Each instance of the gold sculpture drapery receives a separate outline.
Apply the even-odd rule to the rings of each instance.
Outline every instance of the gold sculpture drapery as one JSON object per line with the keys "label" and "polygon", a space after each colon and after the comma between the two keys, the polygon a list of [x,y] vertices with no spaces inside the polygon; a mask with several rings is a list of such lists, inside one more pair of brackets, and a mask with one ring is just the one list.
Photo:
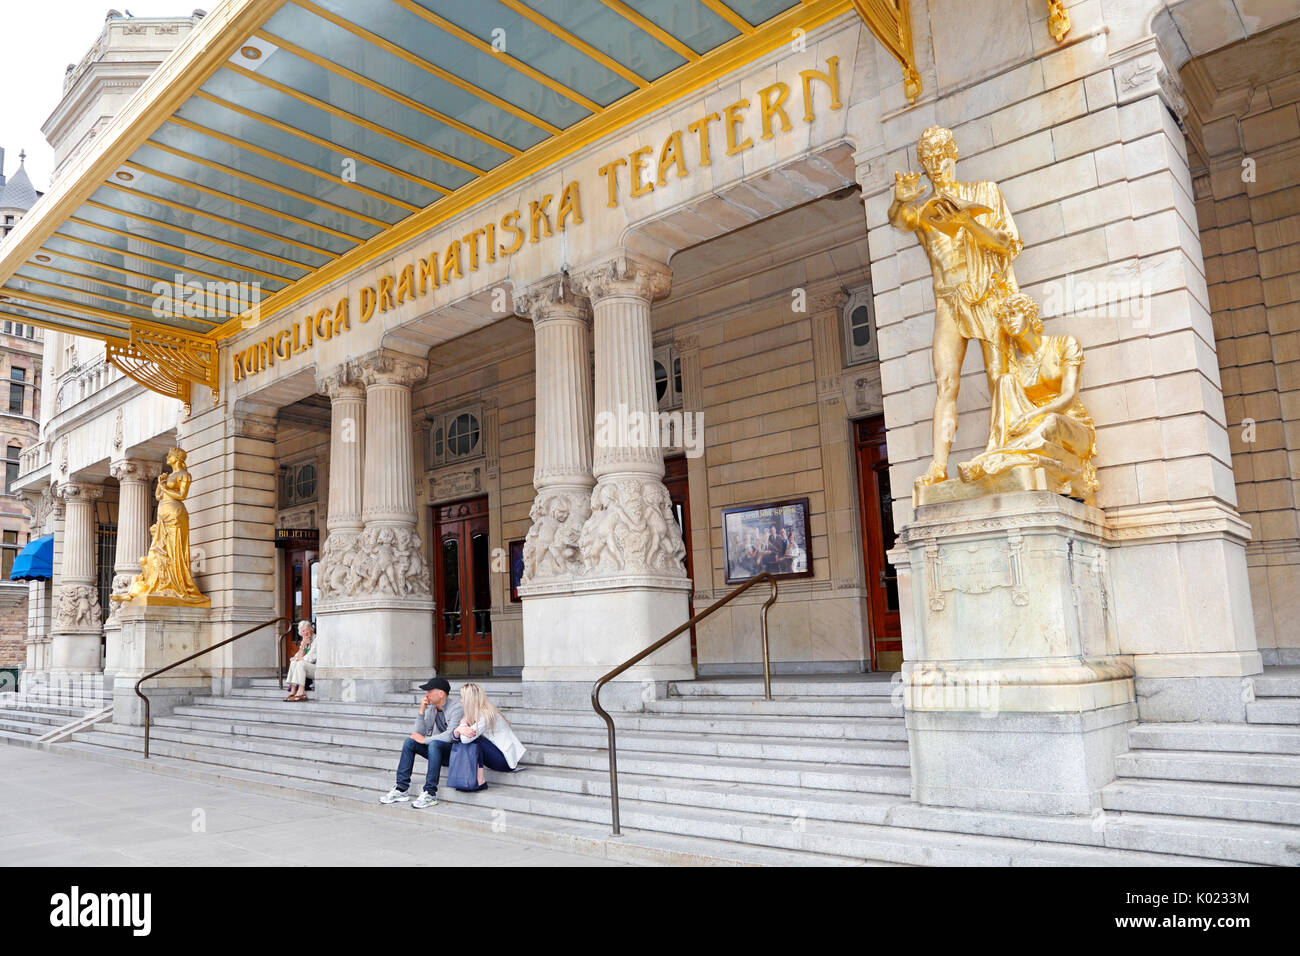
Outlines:
{"label": "gold sculpture drapery", "polygon": [[921,77],[916,67],[908,0],[853,0],[854,7],[873,33],[902,67],[904,78],[904,92],[909,103],[915,103],[921,93]]}
{"label": "gold sculpture drapery", "polygon": [[167,461],[173,471],[158,477],[156,485],[157,519],[151,529],[151,543],[148,551],[140,560],[141,571],[131,581],[127,592],[113,596],[113,600],[146,605],[209,607],[211,600],[201,593],[192,575],[189,542],[189,516],[184,501],[190,489],[192,478],[185,466],[186,454],[181,448],[173,448],[168,452]]}

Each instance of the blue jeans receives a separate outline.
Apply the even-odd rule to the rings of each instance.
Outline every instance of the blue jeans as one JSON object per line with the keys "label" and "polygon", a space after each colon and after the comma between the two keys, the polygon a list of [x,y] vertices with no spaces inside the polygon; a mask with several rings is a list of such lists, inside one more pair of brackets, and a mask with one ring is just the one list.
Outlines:
{"label": "blue jeans", "polygon": [[444,741],[431,741],[426,744],[418,743],[408,736],[404,744],[397,771],[396,788],[403,793],[408,790],[414,765],[414,759],[417,754],[426,758],[428,762],[426,777],[423,789],[431,795],[436,795],[441,768],[449,763],[452,743]]}
{"label": "blue jeans", "polygon": [[500,749],[485,736],[478,740],[479,748],[480,764],[495,771],[502,772],[511,772],[512,770]]}

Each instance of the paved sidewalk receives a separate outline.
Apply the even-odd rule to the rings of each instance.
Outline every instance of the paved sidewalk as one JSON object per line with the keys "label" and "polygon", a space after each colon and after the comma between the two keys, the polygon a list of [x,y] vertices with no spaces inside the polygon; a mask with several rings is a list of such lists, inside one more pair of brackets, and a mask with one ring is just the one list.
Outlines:
{"label": "paved sidewalk", "polygon": [[501,837],[435,830],[416,824],[413,814],[438,812],[438,807],[418,812],[405,805],[391,807],[391,819],[127,768],[0,744],[0,866],[176,866],[367,865],[406,867],[422,865],[594,866],[617,865],[604,860],[515,842]]}

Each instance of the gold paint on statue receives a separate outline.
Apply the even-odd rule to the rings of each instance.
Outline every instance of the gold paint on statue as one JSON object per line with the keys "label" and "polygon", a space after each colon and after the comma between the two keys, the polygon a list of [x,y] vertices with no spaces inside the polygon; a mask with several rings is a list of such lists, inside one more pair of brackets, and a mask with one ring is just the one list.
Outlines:
{"label": "gold paint on statue", "polygon": [[927,196],[918,173],[896,173],[895,195],[887,215],[896,228],[915,232],[931,263],[936,307],[932,355],[937,390],[933,423],[934,457],[926,473],[916,481],[921,487],[948,480],[947,459],[957,425],[957,397],[962,365],[970,339],[980,342],[991,393],[994,369],[999,365],[995,347],[1000,334],[992,311],[1002,296],[1018,290],[1012,264],[1023,245],[999,186],[992,182],[961,183],[954,178],[958,150],[952,132],[934,125],[923,132],[917,144],[918,157],[932,188]]}
{"label": "gold paint on statue", "polygon": [[[936,308],[932,356],[936,385],[933,433],[934,456],[925,474],[916,480],[912,497],[916,506],[1011,491],[1046,490],[1094,503],[1097,489],[1095,426],[1079,398],[1083,353],[1076,338],[1066,335],[1044,335],[1037,302],[1019,291],[1012,265],[1023,245],[999,187],[994,182],[962,183],[953,178],[958,151],[950,130],[932,126],[923,132],[917,145],[918,156],[933,190],[926,196],[918,173],[896,173],[895,194],[888,215],[895,227],[915,232],[931,262]],[[957,426],[956,403],[963,359],[970,339],[980,342],[992,404],[988,442],[983,453],[959,466],[960,480],[948,479],[948,457]]]}
{"label": "gold paint on statue", "polygon": [[210,599],[201,593],[191,574],[189,540],[189,516],[184,503],[193,480],[185,466],[186,454],[181,448],[173,448],[168,453],[167,462],[172,468],[171,472],[158,478],[155,493],[158,502],[156,523],[151,527],[151,544],[147,554],[140,559],[141,573],[133,577],[126,594],[112,596],[114,600],[140,605],[210,607]]}
{"label": "gold paint on statue", "polygon": [[1079,397],[1083,357],[1082,347],[1072,335],[1044,335],[1037,303],[1029,296],[1019,292],[1004,299],[995,311],[1003,337],[999,350],[1000,367],[995,371],[990,423],[990,435],[985,452],[958,466],[962,482],[975,483],[1026,466],[1043,469],[1051,490],[1092,503],[1099,485],[1093,459],[1096,453],[1096,431],[1091,418]]}

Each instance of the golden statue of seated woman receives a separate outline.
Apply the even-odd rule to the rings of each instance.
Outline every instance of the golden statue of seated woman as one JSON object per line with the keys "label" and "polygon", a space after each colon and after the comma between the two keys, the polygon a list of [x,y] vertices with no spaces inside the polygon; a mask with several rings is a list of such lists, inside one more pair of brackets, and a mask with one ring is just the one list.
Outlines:
{"label": "golden statue of seated woman", "polygon": [[1072,335],[1044,335],[1038,305],[1029,295],[1014,293],[1002,299],[994,311],[1003,339],[998,350],[1001,359],[995,369],[988,445],[984,452],[958,468],[962,482],[979,483],[1022,466],[1041,469],[1051,491],[1093,503],[1099,485],[1093,460],[1096,454],[1096,429],[1080,398],[1083,349]]}
{"label": "golden statue of seated woman", "polygon": [[179,448],[171,448],[166,461],[173,471],[158,477],[155,493],[158,502],[156,523],[150,527],[151,543],[147,554],[141,558],[141,572],[133,578],[125,594],[112,596],[114,600],[141,604],[210,607],[210,599],[201,593],[190,571],[189,518],[184,502],[193,480],[185,466],[187,453]]}

